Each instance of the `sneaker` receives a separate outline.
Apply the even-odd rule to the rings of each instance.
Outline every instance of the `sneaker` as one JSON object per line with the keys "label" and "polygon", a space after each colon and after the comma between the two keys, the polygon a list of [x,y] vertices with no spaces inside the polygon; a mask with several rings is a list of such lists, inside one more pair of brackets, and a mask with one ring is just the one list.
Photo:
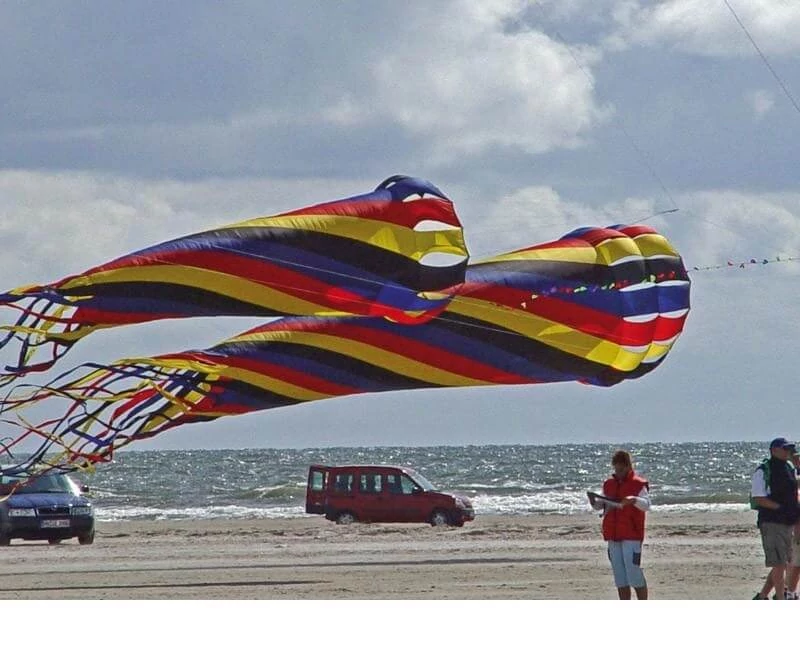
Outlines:
{"label": "sneaker", "polygon": [[763,600],[768,599],[768,598],[761,596],[763,595],[759,592],[753,596],[752,600]]}

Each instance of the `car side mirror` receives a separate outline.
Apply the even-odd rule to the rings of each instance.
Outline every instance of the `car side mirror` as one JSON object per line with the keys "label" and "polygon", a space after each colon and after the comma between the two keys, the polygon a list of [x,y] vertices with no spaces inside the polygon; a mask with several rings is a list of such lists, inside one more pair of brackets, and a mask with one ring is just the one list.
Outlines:
{"label": "car side mirror", "polygon": [[83,483],[80,487],[80,491],[83,493],[89,493],[90,490],[88,485],[84,484]]}

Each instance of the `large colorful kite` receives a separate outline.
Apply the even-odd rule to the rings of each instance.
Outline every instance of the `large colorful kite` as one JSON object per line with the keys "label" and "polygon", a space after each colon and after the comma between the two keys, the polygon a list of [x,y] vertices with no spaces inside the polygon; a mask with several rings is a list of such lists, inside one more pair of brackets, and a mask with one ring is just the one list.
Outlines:
{"label": "large colorful kite", "polygon": [[[437,291],[462,282],[468,257],[461,226],[450,200],[430,182],[404,176],[392,176],[370,193],[268,217],[261,217],[155,245],[50,284],[22,287],[0,294],[0,316],[7,314],[12,320],[1,327],[0,348],[8,357],[0,356],[0,384],[7,384],[28,372],[47,370],[79,340],[98,329],[157,320],[203,316],[356,315],[383,316],[409,324],[422,321],[445,308],[447,299]],[[48,357],[35,361],[34,356],[37,350],[49,351]]]}
{"label": "large colorful kite", "polygon": [[[74,470],[112,458],[114,450],[180,425],[341,396],[409,389],[545,383],[571,381],[607,386],[646,374],[662,362],[682,330],[688,312],[690,283],[680,257],[663,236],[646,226],[578,229],[558,240],[469,264],[464,281],[443,289],[445,309],[415,325],[375,316],[286,317],[249,330],[210,348],[143,358],[124,359],[108,365],[90,363],[74,368],[42,387],[17,387],[6,398],[0,410],[17,430],[16,440],[38,438],[38,448],[26,459],[7,469],[26,474],[34,470]],[[34,410],[33,420],[25,408]]]}

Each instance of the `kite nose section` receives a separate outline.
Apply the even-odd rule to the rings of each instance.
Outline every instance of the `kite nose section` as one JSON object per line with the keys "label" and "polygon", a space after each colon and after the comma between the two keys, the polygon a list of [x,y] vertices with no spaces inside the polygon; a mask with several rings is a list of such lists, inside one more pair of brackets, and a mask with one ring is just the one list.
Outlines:
{"label": "kite nose section", "polygon": [[419,199],[426,197],[436,197],[450,202],[449,198],[437,187],[429,181],[423,179],[400,174],[396,174],[387,178],[376,187],[375,192],[384,190],[389,192],[393,200],[402,202]]}

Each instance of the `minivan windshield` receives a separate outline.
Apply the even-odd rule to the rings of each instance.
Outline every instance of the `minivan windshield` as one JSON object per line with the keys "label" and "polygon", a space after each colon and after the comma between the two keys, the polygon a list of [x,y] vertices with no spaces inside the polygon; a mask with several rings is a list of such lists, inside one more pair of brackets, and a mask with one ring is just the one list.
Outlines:
{"label": "minivan windshield", "polygon": [[64,474],[50,474],[34,478],[15,489],[13,489],[15,485],[20,481],[25,479],[12,476],[4,476],[0,477],[0,491],[8,492],[13,490],[15,494],[48,493],[66,493],[78,495],[79,491],[75,483]]}
{"label": "minivan windshield", "polygon": [[411,469],[405,469],[406,473],[425,491],[434,491],[438,489],[429,481],[425,477]]}

